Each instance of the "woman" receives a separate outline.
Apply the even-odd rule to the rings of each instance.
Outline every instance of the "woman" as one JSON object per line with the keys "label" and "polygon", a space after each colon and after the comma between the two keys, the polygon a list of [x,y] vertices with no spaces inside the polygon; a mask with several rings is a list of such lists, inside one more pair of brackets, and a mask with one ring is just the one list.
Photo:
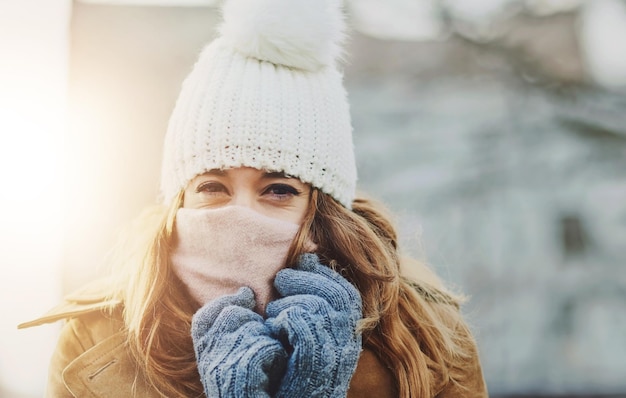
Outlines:
{"label": "woman", "polygon": [[224,22],[218,38],[207,46],[185,81],[166,133],[162,174],[162,203],[143,214],[116,250],[112,277],[66,298],[65,302],[47,315],[22,327],[68,318],[51,362],[48,397],[173,397],[218,396],[223,397],[306,396],[329,397],[487,397],[475,343],[459,312],[460,298],[447,293],[438,278],[424,266],[400,257],[396,232],[381,207],[367,199],[355,198],[356,176],[348,105],[337,65],[343,37],[343,16],[337,0],[227,0],[223,7]]}

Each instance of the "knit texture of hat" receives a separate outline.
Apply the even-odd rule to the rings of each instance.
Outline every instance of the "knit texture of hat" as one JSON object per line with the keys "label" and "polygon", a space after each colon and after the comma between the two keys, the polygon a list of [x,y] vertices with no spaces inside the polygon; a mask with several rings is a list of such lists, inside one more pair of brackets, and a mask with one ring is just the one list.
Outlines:
{"label": "knit texture of hat", "polygon": [[196,176],[208,170],[247,166],[262,170],[283,172],[319,188],[349,209],[355,194],[356,172],[352,138],[352,129],[346,93],[342,83],[343,77],[337,66],[344,34],[344,23],[340,0],[226,0],[222,10],[224,21],[218,38],[204,48],[183,86],[170,120],[165,140],[161,187],[163,198],[167,204]]}

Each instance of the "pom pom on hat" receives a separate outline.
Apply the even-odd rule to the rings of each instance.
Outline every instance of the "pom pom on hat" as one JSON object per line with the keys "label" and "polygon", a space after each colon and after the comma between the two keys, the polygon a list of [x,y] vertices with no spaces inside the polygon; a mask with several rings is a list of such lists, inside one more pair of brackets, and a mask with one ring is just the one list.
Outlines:
{"label": "pom pom on hat", "polygon": [[224,21],[220,28],[220,32],[224,41],[245,56],[277,64],[309,71],[316,71],[325,66],[331,66],[342,56],[342,44],[345,38],[345,26],[343,14],[341,10],[341,0],[227,0],[222,9]]}

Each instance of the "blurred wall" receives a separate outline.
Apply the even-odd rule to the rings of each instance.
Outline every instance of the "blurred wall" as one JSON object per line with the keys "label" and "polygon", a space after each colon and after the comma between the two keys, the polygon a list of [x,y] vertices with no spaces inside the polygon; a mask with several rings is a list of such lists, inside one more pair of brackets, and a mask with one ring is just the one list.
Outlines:
{"label": "blurred wall", "polygon": [[190,8],[98,5],[74,2],[71,26],[71,50],[69,88],[70,103],[66,166],[68,200],[65,212],[67,216],[64,258],[64,290],[69,291],[101,273],[103,259],[115,240],[118,232],[148,205],[156,203],[158,192],[162,142],[170,112],[173,107],[181,82],[190,69],[204,43],[212,36],[216,16],[212,9],[195,7]]}

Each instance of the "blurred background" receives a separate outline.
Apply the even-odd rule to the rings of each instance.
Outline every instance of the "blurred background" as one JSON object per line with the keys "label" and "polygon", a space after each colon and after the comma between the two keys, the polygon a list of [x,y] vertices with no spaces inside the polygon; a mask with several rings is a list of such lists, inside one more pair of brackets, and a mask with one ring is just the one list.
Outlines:
{"label": "blurred background", "polygon": [[[485,375],[492,397],[545,396],[626,397],[626,273],[624,269],[626,246],[626,0],[346,0],[349,22],[355,31],[349,43],[345,79],[351,102],[361,191],[386,202],[396,216],[404,250],[429,263],[446,281],[471,297],[464,310],[478,341]],[[39,397],[44,389],[47,365],[60,325],[47,325],[17,332],[16,324],[38,317],[68,292],[102,273],[102,261],[119,230],[157,197],[162,139],[180,85],[206,41],[214,37],[218,0],[138,1],[0,0],[0,179],[2,183],[0,237],[0,398]]]}

